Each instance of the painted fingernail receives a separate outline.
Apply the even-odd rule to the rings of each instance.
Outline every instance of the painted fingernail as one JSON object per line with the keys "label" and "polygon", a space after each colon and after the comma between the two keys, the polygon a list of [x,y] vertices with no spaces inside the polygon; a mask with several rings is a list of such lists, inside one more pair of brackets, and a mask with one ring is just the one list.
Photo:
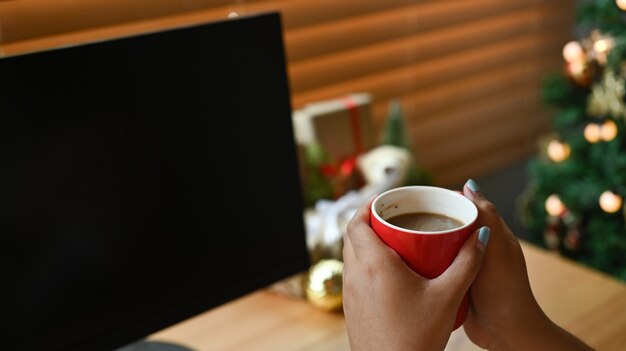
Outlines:
{"label": "painted fingernail", "polygon": [[470,189],[471,191],[475,193],[480,192],[480,188],[476,182],[472,179],[469,179],[466,184]]}
{"label": "painted fingernail", "polygon": [[490,228],[487,226],[482,226],[484,227],[480,228],[478,236],[478,239],[481,244],[486,247],[486,246],[488,243],[490,236]]}

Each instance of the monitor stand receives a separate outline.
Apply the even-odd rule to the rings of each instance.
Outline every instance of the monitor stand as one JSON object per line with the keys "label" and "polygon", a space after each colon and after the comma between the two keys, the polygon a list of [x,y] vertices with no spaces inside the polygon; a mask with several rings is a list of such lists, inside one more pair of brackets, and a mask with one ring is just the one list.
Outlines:
{"label": "monitor stand", "polygon": [[115,350],[116,351],[196,351],[190,348],[180,345],[166,342],[158,341],[152,341],[142,340],[137,342],[136,342]]}

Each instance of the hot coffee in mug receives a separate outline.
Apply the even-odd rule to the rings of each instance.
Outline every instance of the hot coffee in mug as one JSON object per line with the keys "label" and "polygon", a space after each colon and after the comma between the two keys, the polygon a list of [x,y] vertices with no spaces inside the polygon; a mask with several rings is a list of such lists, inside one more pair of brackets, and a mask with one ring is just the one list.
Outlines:
{"label": "hot coffee in mug", "polygon": [[386,219],[387,222],[396,226],[417,231],[432,232],[443,231],[461,227],[464,223],[460,220],[443,214],[424,212],[410,212],[391,217]]}

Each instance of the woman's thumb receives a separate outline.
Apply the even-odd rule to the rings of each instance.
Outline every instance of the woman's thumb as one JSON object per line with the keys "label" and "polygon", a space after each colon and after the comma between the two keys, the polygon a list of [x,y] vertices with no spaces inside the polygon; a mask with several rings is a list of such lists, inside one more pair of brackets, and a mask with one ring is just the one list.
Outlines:
{"label": "woman's thumb", "polygon": [[490,235],[490,228],[485,225],[472,234],[466,241],[451,265],[439,278],[448,291],[452,289],[461,293],[461,297],[470,287],[481,267],[484,254]]}

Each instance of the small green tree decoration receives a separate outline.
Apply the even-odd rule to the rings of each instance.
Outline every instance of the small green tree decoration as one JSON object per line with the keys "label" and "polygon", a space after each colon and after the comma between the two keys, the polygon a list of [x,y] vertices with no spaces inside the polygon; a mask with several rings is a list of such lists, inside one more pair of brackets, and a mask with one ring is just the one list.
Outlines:
{"label": "small green tree decoration", "polygon": [[[413,154],[413,149],[411,140],[406,130],[405,116],[400,99],[393,99],[389,105],[387,117],[383,130],[381,140],[381,145],[390,145],[404,148],[409,151],[412,156]],[[414,157],[413,156],[414,161],[409,171],[406,185],[430,185],[433,181],[431,174],[423,168],[419,166]]]}

